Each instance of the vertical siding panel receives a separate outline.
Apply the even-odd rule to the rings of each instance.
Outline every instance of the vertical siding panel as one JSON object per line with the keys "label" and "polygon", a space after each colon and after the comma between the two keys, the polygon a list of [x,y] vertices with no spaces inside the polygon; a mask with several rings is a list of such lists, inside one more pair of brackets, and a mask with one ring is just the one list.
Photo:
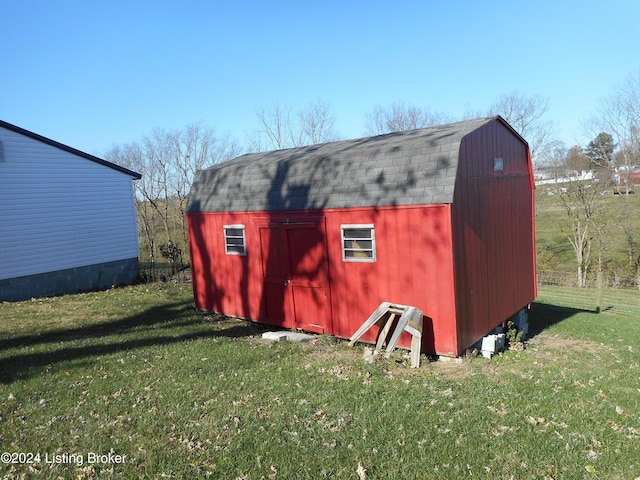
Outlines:
{"label": "vertical siding panel", "polygon": [[[529,160],[526,145],[505,126],[497,121],[486,125],[467,136],[461,144],[460,162],[472,164],[474,168],[459,168],[453,209],[456,251],[456,284],[458,315],[459,349],[464,349],[535,298],[535,279],[532,267],[535,262],[532,239],[533,223],[531,200],[532,196]],[[504,170],[500,172],[493,172],[493,159],[497,157],[503,158]],[[465,177],[471,171],[471,176]]]}
{"label": "vertical siding panel", "polygon": [[420,297],[420,305],[424,305],[424,312],[427,319],[425,326],[423,345],[430,351],[434,350],[442,354],[454,354],[456,341],[455,299],[452,243],[450,221],[450,207],[446,205],[429,207],[423,210],[424,217],[420,223],[423,227],[421,232],[422,238],[416,246],[416,258],[423,256],[426,261],[419,267],[423,269],[424,287],[424,296]]}
{"label": "vertical siding panel", "polygon": [[[412,285],[408,280],[408,275],[410,271],[410,256],[407,250],[409,233],[401,219],[403,211],[399,211],[393,215],[383,214],[383,227],[380,231],[380,237],[381,241],[379,250],[382,270],[385,274],[378,278],[381,282],[379,289],[380,301],[387,300],[381,298],[382,292],[388,292],[389,300],[393,302],[404,303],[408,293],[411,289]],[[404,238],[402,240],[398,238],[401,234]]]}
{"label": "vertical siding panel", "polygon": [[221,215],[211,213],[206,215],[207,221],[207,229],[202,233],[207,236],[201,241],[207,247],[207,255],[208,261],[206,267],[213,282],[206,284],[207,295],[211,302],[211,309],[216,312],[221,313],[225,313],[225,303],[224,294],[226,287],[224,280],[227,273],[225,266],[225,246],[221,231],[225,220]]}
{"label": "vertical siding panel", "polygon": [[190,245],[189,251],[194,299],[196,306],[205,307],[208,303],[202,290],[205,282],[205,275],[202,263],[203,254],[200,242],[194,242],[195,236],[194,232],[201,230],[202,214],[198,215],[187,213],[186,217],[188,233]]}
{"label": "vertical siding panel", "polygon": [[331,305],[333,321],[332,330],[332,335],[341,336],[343,325],[346,321],[345,309],[342,302],[339,301],[343,294],[342,290],[343,280],[343,276],[340,245],[340,231],[341,215],[326,215],[327,241],[327,247],[329,278],[329,282],[331,290]]}
{"label": "vertical siding panel", "polygon": [[264,290],[262,264],[260,252],[260,241],[257,226],[258,221],[255,215],[250,215],[250,218],[247,220],[250,231],[250,243],[247,244],[252,248],[252,253],[248,258],[249,277],[248,278],[249,309],[248,318],[257,318],[264,319],[263,306],[261,300],[264,295]]}

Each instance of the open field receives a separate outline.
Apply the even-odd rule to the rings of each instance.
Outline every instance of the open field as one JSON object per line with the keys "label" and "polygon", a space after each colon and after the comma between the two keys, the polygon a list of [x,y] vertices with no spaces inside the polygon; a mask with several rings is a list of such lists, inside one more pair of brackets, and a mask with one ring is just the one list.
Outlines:
{"label": "open field", "polygon": [[369,364],[362,360],[362,345],[350,349],[345,342],[322,336],[310,344],[265,343],[259,338],[265,327],[238,320],[204,315],[192,308],[190,285],[170,283],[138,286],[32,301],[0,304],[0,450],[17,454],[0,465],[0,478],[222,478],[226,479],[367,478],[567,478],[634,479],[640,476],[640,298],[638,291],[606,291],[604,313],[593,314],[593,299],[579,290],[543,287],[529,317],[533,336],[524,349],[510,350],[489,360],[478,356],[458,362],[426,361],[417,369],[409,369],[404,353]]}
{"label": "open field", "polygon": [[[536,191],[536,238],[538,267],[543,270],[553,270],[561,272],[575,272],[577,268],[575,254],[566,236],[570,231],[567,217],[564,211],[558,195],[549,195],[545,192],[552,188],[548,186],[537,186]],[[625,235],[622,227],[623,219],[620,215],[626,200],[624,195],[611,195],[602,197],[609,211],[607,218],[609,223],[607,231],[604,256],[606,273],[612,276],[616,273],[628,274],[630,272],[623,272],[620,266],[627,263],[626,251],[627,247]],[[640,239],[640,194],[635,194],[628,197],[632,214],[631,221],[637,250]],[[597,261],[597,248],[594,244],[592,255],[592,261]],[[640,251],[636,251],[637,256]]]}

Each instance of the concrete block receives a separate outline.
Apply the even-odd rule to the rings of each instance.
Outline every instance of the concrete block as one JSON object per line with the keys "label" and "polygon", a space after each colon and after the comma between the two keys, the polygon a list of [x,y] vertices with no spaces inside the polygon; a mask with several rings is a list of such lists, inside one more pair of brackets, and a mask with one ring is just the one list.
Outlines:
{"label": "concrete block", "polygon": [[450,363],[459,364],[463,363],[463,359],[460,357],[450,357],[442,355],[438,357],[438,361],[444,363]]}
{"label": "concrete block", "polygon": [[306,342],[310,341],[316,338],[316,336],[299,332],[286,331],[282,331],[274,332],[272,331],[263,333],[262,337],[264,340],[275,341],[285,341]]}
{"label": "concrete block", "polygon": [[481,350],[481,353],[483,357],[490,359],[492,358],[493,354],[491,351],[487,350]]}
{"label": "concrete block", "polygon": [[483,337],[481,344],[481,354],[486,358],[491,358],[495,354],[505,349],[505,334],[500,334],[493,334]]}
{"label": "concrete block", "polygon": [[289,341],[302,342],[308,342],[317,338],[317,336],[315,335],[307,334],[300,332],[287,332],[287,338],[285,338]]}
{"label": "concrete block", "polygon": [[482,338],[481,350],[490,352],[495,353],[496,349],[497,337],[497,335],[489,335]]}
{"label": "concrete block", "polygon": [[273,341],[283,341],[287,339],[286,334],[286,332],[264,332],[262,336],[263,339]]}

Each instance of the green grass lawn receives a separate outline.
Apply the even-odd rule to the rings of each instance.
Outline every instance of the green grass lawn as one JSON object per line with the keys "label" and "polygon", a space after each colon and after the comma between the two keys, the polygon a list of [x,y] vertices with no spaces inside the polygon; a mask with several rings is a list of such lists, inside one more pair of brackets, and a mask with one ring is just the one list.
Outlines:
{"label": "green grass lawn", "polygon": [[[510,350],[489,360],[477,356],[457,362],[423,361],[420,369],[410,369],[404,351],[370,364],[362,360],[363,347],[321,336],[311,344],[267,343],[260,340],[264,327],[238,320],[205,315],[193,309],[190,285],[163,284],[134,286],[106,291],[0,305],[0,451],[41,455],[36,462],[0,463],[0,478],[160,478],[284,479],[549,478],[635,479],[640,476],[640,298],[637,290],[605,295],[605,312],[595,315],[591,299],[571,290],[548,287],[542,289],[529,317],[533,336],[524,349]],[[89,455],[100,454],[112,463],[97,463]]]}

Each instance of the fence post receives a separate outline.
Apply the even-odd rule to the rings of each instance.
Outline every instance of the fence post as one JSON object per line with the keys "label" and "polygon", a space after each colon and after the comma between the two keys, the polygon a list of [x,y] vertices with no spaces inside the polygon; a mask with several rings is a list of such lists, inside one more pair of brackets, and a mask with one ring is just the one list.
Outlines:
{"label": "fence post", "polygon": [[602,309],[602,276],[602,272],[598,270],[596,278],[596,296],[597,302],[596,309],[596,313],[601,313]]}

